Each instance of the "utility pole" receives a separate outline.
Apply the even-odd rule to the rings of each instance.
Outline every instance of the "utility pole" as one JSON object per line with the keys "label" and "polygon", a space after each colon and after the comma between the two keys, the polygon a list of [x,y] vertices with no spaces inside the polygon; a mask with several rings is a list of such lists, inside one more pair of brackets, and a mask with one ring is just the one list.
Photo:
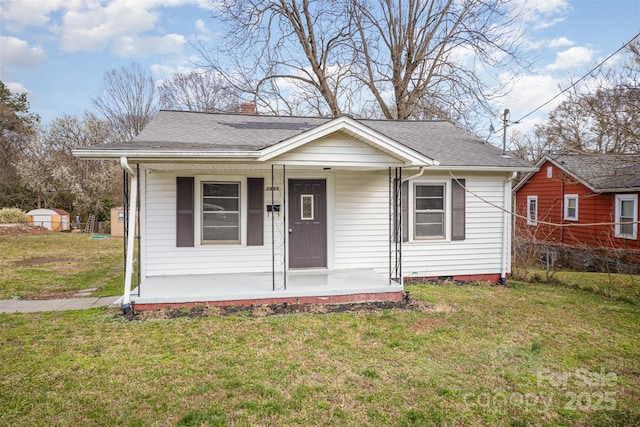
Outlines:
{"label": "utility pole", "polygon": [[506,154],[507,131],[510,110],[505,108],[503,118],[503,148],[502,155],[505,156]]}
{"label": "utility pole", "polygon": [[[502,155],[505,156],[507,155],[506,151],[507,139],[507,128],[509,125],[510,112],[509,108],[504,110],[503,119],[503,148]],[[513,124],[517,124],[521,123],[518,121],[514,121],[516,122],[510,122]]]}

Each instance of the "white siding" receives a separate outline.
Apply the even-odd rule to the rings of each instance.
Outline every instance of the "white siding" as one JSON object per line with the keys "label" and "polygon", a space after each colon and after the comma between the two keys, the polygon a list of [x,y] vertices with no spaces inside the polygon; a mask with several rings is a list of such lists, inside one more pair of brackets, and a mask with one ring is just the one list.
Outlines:
{"label": "white siding", "polygon": [[[405,277],[426,277],[489,274],[500,274],[502,247],[502,210],[492,205],[503,206],[503,183],[506,175],[494,174],[481,174],[465,175],[457,172],[457,178],[466,178],[466,186],[469,191],[466,194],[466,240],[455,241],[406,242],[403,247],[403,272]],[[451,179],[451,175],[433,176],[433,178]]]}
{"label": "white siding", "polygon": [[[176,177],[194,175],[190,173],[152,171],[146,178],[144,195],[146,202],[143,225],[143,274],[147,276],[168,275],[255,272],[270,272],[272,264],[271,241],[271,217],[265,213],[264,246],[220,245],[205,245],[188,248],[176,248]],[[389,244],[389,202],[387,170],[363,172],[331,171],[327,187],[329,203],[327,216],[329,225],[329,267],[336,269],[372,268],[386,275],[388,268]],[[406,277],[422,277],[494,274],[500,273],[502,244],[502,211],[491,204],[502,206],[504,174],[458,174],[460,178],[465,178],[467,188],[482,199],[466,192],[466,239],[462,241],[411,241],[403,244],[404,273]],[[286,228],[277,215],[277,242],[281,243]],[[423,178],[450,182],[451,176],[447,174],[435,175],[426,174]],[[264,175],[266,187],[271,186],[270,175]],[[270,204],[270,193],[265,193],[265,204]],[[261,177],[260,173],[251,173],[250,177]],[[236,176],[242,173],[229,172]],[[276,183],[283,189],[282,183]]]}
{"label": "white siding", "polygon": [[[145,276],[184,274],[201,274],[247,272],[261,272],[270,271],[272,263],[271,244],[271,219],[265,216],[265,246],[219,245],[214,244],[183,248],[176,247],[176,176],[190,176],[190,174],[162,173],[154,171],[146,176],[146,196],[145,222],[143,235],[145,251]],[[270,185],[270,178],[265,177],[265,185]],[[258,174],[251,174],[251,177],[262,177]],[[244,233],[247,227],[243,226]],[[198,215],[198,207],[195,214]]]}
{"label": "white siding", "polygon": [[284,154],[276,158],[274,162],[281,164],[335,166],[346,165],[350,166],[357,165],[372,167],[385,167],[391,165],[401,165],[400,161],[377,149],[367,144],[347,136],[341,133],[336,133],[329,136],[307,144]]}
{"label": "white siding", "polygon": [[335,269],[363,268],[374,268],[378,271],[384,272],[388,271],[389,237],[389,208],[388,175],[387,170],[378,172],[342,173],[336,173],[334,177],[335,182],[334,211],[334,261]]}

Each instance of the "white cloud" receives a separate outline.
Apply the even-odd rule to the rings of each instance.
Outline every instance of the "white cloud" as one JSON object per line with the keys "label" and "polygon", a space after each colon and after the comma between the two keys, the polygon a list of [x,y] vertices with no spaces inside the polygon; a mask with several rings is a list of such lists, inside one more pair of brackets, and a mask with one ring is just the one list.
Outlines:
{"label": "white cloud", "polygon": [[88,3],[82,8],[67,11],[63,16],[61,31],[61,46],[64,51],[93,51],[105,49],[112,40],[122,37],[134,37],[154,28],[159,18],[159,14],[145,8],[142,3],[135,3],[129,4],[123,1],[114,1],[104,6],[94,3]]}
{"label": "white cloud", "polygon": [[195,28],[199,31],[203,33],[209,33],[210,31],[206,26],[205,22],[201,19],[197,19],[195,22]]}
{"label": "white cloud", "polygon": [[516,0],[516,9],[520,12],[522,20],[529,26],[536,30],[548,28],[561,22],[565,19],[564,17],[571,8],[567,0]]}
{"label": "white cloud", "polygon": [[547,44],[552,48],[559,48],[569,46],[573,46],[574,42],[569,39],[565,37],[561,37],[553,39]]}
{"label": "white cloud", "polygon": [[200,58],[196,56],[188,58],[182,58],[178,61],[154,64],[149,67],[155,80],[160,83],[165,79],[179,73],[187,73],[195,70],[204,71],[206,70],[193,64]]}
{"label": "white cloud", "polygon": [[0,36],[0,75],[3,80],[10,78],[16,69],[28,69],[37,67],[45,57],[43,49],[39,47],[30,46],[26,41],[13,37]]}
{"label": "white cloud", "polygon": [[49,23],[51,13],[61,9],[69,0],[32,0],[28,1],[20,0],[3,1],[2,8],[2,20],[7,29],[14,31],[19,31],[28,27],[43,27]]}
{"label": "white cloud", "polygon": [[180,53],[187,39],[184,36],[177,34],[169,34],[162,37],[150,36],[152,37],[133,37],[125,36],[119,37],[112,42],[112,52],[121,57],[143,56],[149,56],[159,54]]}
{"label": "white cloud", "polygon": [[[514,76],[506,74],[501,77],[503,81],[513,79],[513,87],[507,97],[509,98],[509,106],[512,111],[519,111],[524,115],[553,97],[560,91],[559,85],[559,81],[550,75],[522,75]],[[558,105],[561,100],[557,100],[557,103],[547,106],[549,111]]]}
{"label": "white cloud", "polygon": [[592,61],[595,54],[595,51],[585,47],[579,47],[575,46],[563,51],[557,53],[555,61],[545,67],[548,70],[559,70],[577,67],[587,64]]}
{"label": "white cloud", "polygon": [[[534,110],[557,95],[561,90],[561,81],[548,74],[534,75],[513,75],[505,72],[501,77],[502,82],[510,82],[512,89],[505,97],[504,101],[504,105],[500,107],[500,112],[504,108],[509,108],[511,112],[511,118],[514,122]],[[534,125],[547,117],[548,113],[560,104],[565,96],[560,96],[540,109],[517,126],[517,130],[526,133],[533,130]]]}
{"label": "white cloud", "polygon": [[18,82],[4,82],[9,90],[13,93],[17,93],[20,94],[25,93],[30,94],[30,91],[22,84]]}
{"label": "white cloud", "polygon": [[[2,6],[3,22],[6,28],[16,31],[20,31],[27,27],[39,27],[58,37],[60,48],[64,51],[72,52],[81,51],[99,51],[111,48],[115,53],[125,56],[146,52],[151,48],[151,53],[175,53],[177,47],[183,45],[184,37],[173,34],[167,34],[158,26],[164,9],[190,5],[203,9],[208,9],[210,5],[208,0],[75,0],[5,0]],[[206,30],[205,22],[195,24],[200,31]]]}

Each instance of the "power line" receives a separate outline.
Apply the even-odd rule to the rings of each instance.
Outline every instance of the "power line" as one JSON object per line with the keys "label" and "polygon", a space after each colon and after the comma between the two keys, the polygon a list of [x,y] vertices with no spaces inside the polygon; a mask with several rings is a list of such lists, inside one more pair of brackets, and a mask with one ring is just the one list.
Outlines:
{"label": "power line", "polygon": [[539,106],[532,111],[523,116],[516,121],[521,121],[527,117],[533,114],[559,97],[570,89],[574,87],[579,83],[590,75],[599,68],[610,59],[617,54],[623,49],[627,47],[631,43],[640,36],[640,32],[635,35],[635,36],[625,43],[619,48],[614,52],[608,56],[589,71],[585,74],[579,79],[566,88],[562,90],[556,95]]}

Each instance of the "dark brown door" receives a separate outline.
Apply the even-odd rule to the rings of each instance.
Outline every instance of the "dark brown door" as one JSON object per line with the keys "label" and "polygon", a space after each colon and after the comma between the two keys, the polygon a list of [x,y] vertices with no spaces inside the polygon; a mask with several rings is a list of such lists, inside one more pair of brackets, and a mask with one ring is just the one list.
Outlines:
{"label": "dark brown door", "polygon": [[327,267],[326,188],[326,181],[322,179],[291,179],[288,186],[289,196],[289,267],[294,268]]}

